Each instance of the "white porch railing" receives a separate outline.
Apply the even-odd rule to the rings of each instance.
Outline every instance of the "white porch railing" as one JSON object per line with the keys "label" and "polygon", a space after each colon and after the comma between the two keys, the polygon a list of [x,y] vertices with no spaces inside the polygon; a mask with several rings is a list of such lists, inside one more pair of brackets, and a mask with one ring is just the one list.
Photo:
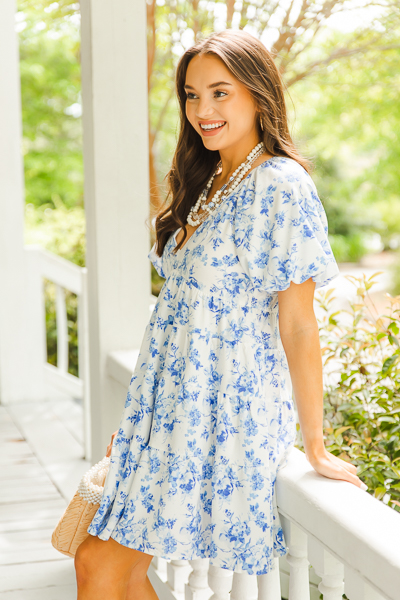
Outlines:
{"label": "white porch railing", "polygon": [[[44,386],[50,389],[55,388],[66,394],[82,400],[84,424],[85,458],[90,457],[91,442],[89,392],[88,323],[87,270],[37,245],[25,245],[24,249],[28,266],[29,282],[32,293],[30,297],[33,304],[32,311],[33,316],[29,333],[37,342],[37,353],[41,358],[39,363],[43,369],[43,376]],[[44,278],[55,284],[56,290],[57,365],[52,365],[47,359],[45,296],[43,282]],[[65,290],[77,294],[77,315],[78,361],[79,378],[68,372],[69,338],[68,333],[67,310],[65,299]],[[157,298],[150,294],[149,303],[150,315]],[[133,351],[129,365],[136,361],[138,351]]]}
{"label": "white porch railing", "polygon": [[[72,396],[84,400],[84,382],[87,378],[86,373],[87,360],[85,360],[85,349],[88,335],[87,328],[86,282],[87,270],[46,250],[39,246],[33,245],[24,246],[27,256],[29,273],[36,289],[42,318],[37,320],[37,324],[41,329],[40,334],[43,344],[43,365],[46,381]],[[56,285],[56,318],[57,340],[57,365],[50,364],[47,360],[46,343],[46,331],[43,327],[45,323],[45,299],[43,283],[44,277]],[[69,345],[67,315],[65,296],[66,289],[77,295],[78,303],[79,377],[74,376],[68,372],[68,361]]]}
{"label": "white porch railing", "polygon": [[[293,449],[287,466],[279,472],[277,482],[277,499],[288,548],[287,558],[280,559],[278,569],[266,575],[256,576],[233,573],[220,568],[208,567],[208,558],[189,561],[167,561],[155,557],[152,562],[149,576],[161,600],[177,598],[189,600],[279,600],[283,597],[292,600],[310,600],[320,598],[321,593],[324,600],[342,600],[343,592],[351,600],[398,600],[400,596],[400,517],[395,511],[349,483],[331,480],[318,475],[312,468],[301,451]],[[310,565],[320,580],[318,587],[310,585]]]}
{"label": "white porch railing", "polygon": [[[278,568],[267,575],[255,576],[235,573],[209,565],[208,558],[186,561],[166,560],[156,557],[152,560],[149,576],[160,600],[279,600],[284,597],[293,600],[318,600],[322,596],[323,600],[342,600],[343,593],[351,600],[400,600],[400,515],[380,501],[348,482],[331,480],[317,474],[306,459],[304,453],[294,447],[289,458],[287,466],[279,471],[277,479],[277,501],[288,549],[288,555],[277,562]],[[122,384],[128,385],[138,354],[134,352],[114,352],[108,356],[108,373]]]}
{"label": "white porch railing", "polygon": [[[71,262],[44,249],[38,245],[25,245],[24,249],[28,267],[29,285],[31,292],[30,300],[33,304],[32,311],[33,316],[29,334],[37,341],[37,351],[41,359],[38,363],[42,365],[44,387],[50,389],[57,389],[69,395],[82,400],[83,405],[84,449],[85,457],[89,457],[91,444],[90,433],[90,420],[88,387],[89,379],[88,358],[87,353],[88,341],[87,296],[86,288],[87,284],[87,269],[78,266]],[[45,295],[44,290],[44,278],[55,284],[56,290],[57,365],[50,364],[47,359]],[[78,310],[77,308],[78,361],[79,377],[68,372],[69,339],[68,334],[67,309],[65,299],[65,289],[77,295]]]}

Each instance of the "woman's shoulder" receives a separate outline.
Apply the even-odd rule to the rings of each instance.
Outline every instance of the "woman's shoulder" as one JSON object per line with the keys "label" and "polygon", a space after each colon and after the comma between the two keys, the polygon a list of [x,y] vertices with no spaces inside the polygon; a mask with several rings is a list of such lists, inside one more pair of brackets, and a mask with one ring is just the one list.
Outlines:
{"label": "woman's shoulder", "polygon": [[272,209],[279,210],[282,205],[293,204],[312,204],[320,210],[320,200],[313,180],[307,171],[295,160],[287,157],[275,156],[256,166],[250,174],[248,184],[240,192],[236,209],[238,213],[252,211],[267,215]]}
{"label": "woman's shoulder", "polygon": [[317,284],[316,289],[327,283],[340,273],[329,243],[327,218],[311,177],[308,173],[297,161],[284,157],[276,157],[261,164],[256,169],[247,189],[243,191],[234,219],[234,240],[240,262],[249,277],[259,289],[272,293],[287,289],[292,281],[298,285],[311,277]]}
{"label": "woman's shoulder", "polygon": [[258,166],[254,170],[254,177],[255,189],[261,188],[266,184],[274,183],[278,186],[283,185],[294,187],[303,185],[307,185],[315,188],[313,180],[309,174],[302,165],[292,158],[279,156],[274,156]]}

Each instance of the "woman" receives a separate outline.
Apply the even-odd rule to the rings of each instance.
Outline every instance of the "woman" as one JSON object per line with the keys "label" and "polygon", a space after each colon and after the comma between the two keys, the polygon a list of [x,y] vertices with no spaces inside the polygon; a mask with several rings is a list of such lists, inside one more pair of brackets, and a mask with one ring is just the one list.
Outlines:
{"label": "woman", "polygon": [[256,575],[267,573],[286,550],[275,499],[276,472],[285,464],[296,437],[291,383],[293,387],[307,459],[319,474],[365,487],[353,466],[324,450],[322,365],[318,326],[313,310],[314,291],[340,274],[328,241],[326,216],[309,173],[309,164],[297,151],[289,134],[281,79],[271,56],[260,41],[244,31],[227,30],[203,40],[184,53],[177,67],[176,87],[181,109],[181,130],[169,178],[171,202],[156,218],[157,241],[149,255],[159,274],[166,278],[146,330],[118,431],[113,434],[108,450],[110,465],[102,502],[87,532],[91,534],[79,548],[75,559],[79,600],[149,600],[157,598],[146,574],[153,555],[175,560],[209,557],[211,565]]}

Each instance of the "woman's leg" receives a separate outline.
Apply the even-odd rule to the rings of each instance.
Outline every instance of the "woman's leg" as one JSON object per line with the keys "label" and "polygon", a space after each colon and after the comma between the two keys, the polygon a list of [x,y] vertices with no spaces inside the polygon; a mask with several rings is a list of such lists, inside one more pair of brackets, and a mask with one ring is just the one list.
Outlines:
{"label": "woman's leg", "polygon": [[78,590],[78,600],[159,600],[147,577],[147,571],[153,556],[140,551],[128,548],[118,543],[111,537],[106,541],[90,534],[79,546],[75,556],[75,565]]}
{"label": "woman's leg", "polygon": [[144,577],[140,577],[135,566],[132,571],[128,586],[127,592],[125,600],[158,600],[158,597],[146,573]]}

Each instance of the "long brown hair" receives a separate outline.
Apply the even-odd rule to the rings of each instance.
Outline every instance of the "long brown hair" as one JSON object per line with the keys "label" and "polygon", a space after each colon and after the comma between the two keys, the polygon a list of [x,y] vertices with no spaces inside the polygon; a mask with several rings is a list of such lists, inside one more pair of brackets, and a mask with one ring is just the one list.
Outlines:
{"label": "long brown hair", "polygon": [[[293,158],[309,173],[312,167],[309,160],[300,155],[291,138],[288,127],[283,83],[278,69],[271,54],[265,47],[262,42],[249,33],[242,30],[227,29],[221,32],[212,34],[188,49],[182,56],[177,65],[175,85],[180,109],[180,126],[179,137],[171,168],[166,176],[168,193],[164,203],[168,206],[159,212],[155,219],[156,241],[155,253],[160,257],[171,234],[180,227],[184,229],[184,236],[176,249],[184,244],[187,234],[186,219],[190,210],[214,171],[220,159],[219,151],[208,150],[204,145],[201,138],[187,119],[185,110],[186,98],[184,87],[188,65],[195,55],[213,54],[220,58],[233,76],[245,86],[253,96],[263,121],[263,131],[258,124],[260,142],[262,139],[267,150],[271,155]],[[168,205],[170,195],[172,199]]]}

